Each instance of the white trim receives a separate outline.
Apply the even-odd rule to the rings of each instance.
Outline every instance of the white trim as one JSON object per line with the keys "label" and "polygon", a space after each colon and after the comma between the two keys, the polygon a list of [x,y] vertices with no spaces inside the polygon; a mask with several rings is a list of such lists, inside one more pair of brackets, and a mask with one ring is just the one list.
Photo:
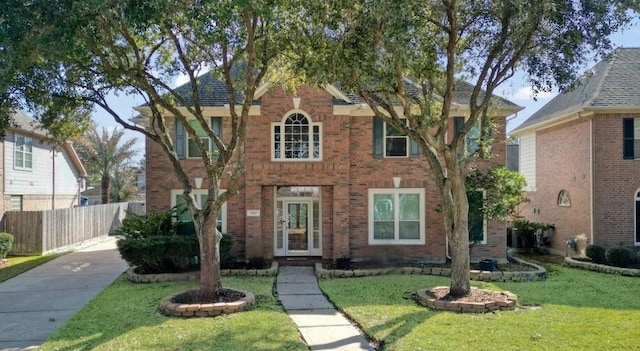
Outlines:
{"label": "white trim", "polygon": [[[13,148],[13,163],[14,169],[24,171],[33,171],[34,160],[33,157],[34,156],[33,149],[33,138],[19,133],[14,133]],[[17,148],[18,141],[18,137],[23,137],[23,147],[22,151],[18,151],[18,146]],[[16,162],[17,157],[15,156],[19,153],[23,154],[22,155],[22,166],[18,166]],[[26,166],[26,156],[31,154],[31,166],[29,167]],[[31,151],[27,153],[26,148],[27,146],[31,147]]]}
{"label": "white trim", "polygon": [[325,89],[332,95],[337,98],[342,100],[348,103],[352,103],[352,101],[338,89],[333,85],[331,84],[327,84],[326,86],[325,84]]}
{"label": "white trim", "polygon": [[[312,256],[322,256],[323,244],[323,229],[322,220],[323,216],[322,205],[322,188],[318,186],[319,190],[318,195],[310,196],[294,196],[278,197],[277,186],[273,186],[274,193],[273,202],[273,238],[274,256],[278,257],[299,256],[306,256],[303,254],[293,254],[288,253],[288,243],[284,228],[282,227],[283,232],[282,233],[283,247],[279,249],[277,244],[278,240],[278,212],[280,210],[284,219],[286,203],[302,202],[311,204],[309,208],[311,215],[308,219],[312,220],[311,229],[308,234],[309,251],[307,255]],[[319,243],[319,248],[313,248],[313,210],[315,207],[315,201],[318,205],[318,213]],[[282,205],[278,208],[278,201],[282,201]]]}
{"label": "white trim", "polygon": [[[368,193],[368,245],[421,245],[425,244],[425,192],[424,188],[369,188]],[[399,239],[398,226],[399,228],[399,213],[398,209],[399,205],[397,199],[400,194],[415,194],[419,195],[419,225],[420,235],[419,239]],[[388,194],[394,196],[394,239],[374,239],[374,194]]]}
{"label": "white trim", "polygon": [[[323,160],[323,130],[321,122],[314,122],[310,115],[304,111],[299,109],[292,109],[285,113],[281,120],[278,122],[271,122],[270,129],[271,138],[270,139],[270,157],[272,162],[318,162]],[[284,132],[286,120],[293,114],[300,114],[307,118],[309,122],[309,147],[308,158],[284,158]],[[280,158],[275,158],[275,127],[280,126],[280,132],[281,136],[280,141]],[[313,137],[315,127],[318,127],[319,143],[318,158],[313,158],[313,146],[314,142]]]}
{"label": "white trim", "polygon": [[[220,210],[221,214],[222,228],[221,233],[227,233],[227,204],[225,201],[222,205]],[[208,189],[193,189],[192,192],[196,199],[196,203],[201,207],[203,203],[200,203],[200,196],[204,195],[208,195]],[[171,207],[176,206],[176,196],[182,196],[184,191],[183,189],[171,189]],[[227,189],[220,189],[219,193],[224,193]]]}

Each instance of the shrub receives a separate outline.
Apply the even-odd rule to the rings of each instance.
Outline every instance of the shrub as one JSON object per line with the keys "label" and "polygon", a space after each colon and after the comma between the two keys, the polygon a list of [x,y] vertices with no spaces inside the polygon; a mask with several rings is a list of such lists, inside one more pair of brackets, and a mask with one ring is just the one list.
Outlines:
{"label": "shrub", "polygon": [[136,239],[162,235],[173,235],[176,231],[175,223],[172,221],[173,209],[172,210],[158,213],[150,213],[139,215],[131,212],[127,212],[127,215],[123,221],[121,227],[114,231],[113,234],[122,236],[126,239]]}
{"label": "shrub", "polygon": [[588,245],[585,249],[585,253],[587,257],[591,258],[593,262],[598,263],[605,263],[606,261],[605,249],[602,247],[598,245]]}
{"label": "shrub", "polygon": [[220,254],[220,260],[221,268],[233,268],[235,263],[235,259],[231,253],[233,244],[230,234],[223,234],[220,244],[219,248]]}
{"label": "shrub", "polygon": [[11,249],[14,241],[14,236],[11,234],[3,232],[0,232],[0,259],[4,259],[8,253]]}
{"label": "shrub", "polygon": [[270,267],[271,265],[271,260],[261,257],[253,257],[248,260],[247,267],[249,269],[265,269]]}
{"label": "shrub", "polygon": [[626,267],[629,265],[631,257],[631,251],[624,247],[614,247],[606,250],[606,257],[609,264],[613,266],[620,267]]}
{"label": "shrub", "polygon": [[637,251],[636,254],[636,262],[639,263],[640,263],[640,251]]}

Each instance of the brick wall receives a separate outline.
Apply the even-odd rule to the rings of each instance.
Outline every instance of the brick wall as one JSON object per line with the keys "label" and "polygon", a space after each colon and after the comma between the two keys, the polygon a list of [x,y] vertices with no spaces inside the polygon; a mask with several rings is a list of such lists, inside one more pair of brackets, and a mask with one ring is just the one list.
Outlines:
{"label": "brick wall", "polygon": [[[520,206],[522,216],[532,221],[538,222],[551,223],[555,225],[555,232],[552,241],[552,248],[564,252],[566,248],[564,238],[584,234],[590,236],[590,190],[591,177],[589,164],[590,160],[590,121],[586,119],[580,119],[558,126],[538,131],[536,135],[536,175],[537,191],[527,193],[530,202]],[[558,206],[558,195],[563,190],[570,195],[571,207]]]}
{"label": "brick wall", "polygon": [[594,157],[595,161],[594,174],[594,243],[607,247],[615,246],[621,243],[628,245],[634,245],[634,197],[636,192],[640,187],[640,160],[624,160],[622,154],[622,118],[629,117],[640,117],[640,114],[632,115],[609,114],[605,115],[598,115],[594,120]]}

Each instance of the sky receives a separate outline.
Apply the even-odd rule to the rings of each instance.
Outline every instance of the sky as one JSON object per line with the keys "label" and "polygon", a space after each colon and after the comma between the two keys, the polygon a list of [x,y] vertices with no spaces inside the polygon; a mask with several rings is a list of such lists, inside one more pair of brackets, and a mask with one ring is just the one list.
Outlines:
{"label": "sky", "polygon": [[[510,131],[526,120],[530,116],[557,95],[557,92],[549,93],[540,93],[534,101],[530,85],[527,84],[525,74],[521,72],[517,72],[510,80],[506,82],[497,89],[496,94],[501,96],[524,108],[514,116],[511,116],[508,121],[507,130]],[[636,20],[630,27],[611,36],[612,43],[614,47],[640,47],[640,20]],[[109,97],[109,103],[113,106],[114,110],[126,119],[134,117],[138,113],[132,108],[144,103],[143,99],[124,95],[117,96],[113,95]],[[110,115],[98,108],[92,116],[98,125],[111,130],[119,126]],[[139,150],[136,160],[142,158],[144,154],[144,137],[139,133],[131,131],[126,131],[126,138],[137,138],[138,142],[136,144]],[[174,81],[174,87],[186,83],[186,79],[182,77]],[[590,69],[597,62],[592,62],[584,67],[584,71]]]}

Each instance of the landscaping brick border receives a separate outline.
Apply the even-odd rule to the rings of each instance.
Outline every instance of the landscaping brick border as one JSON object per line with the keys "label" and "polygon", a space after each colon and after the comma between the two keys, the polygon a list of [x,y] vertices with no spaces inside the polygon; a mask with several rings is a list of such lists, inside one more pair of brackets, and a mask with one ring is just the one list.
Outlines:
{"label": "landscaping brick border", "polygon": [[[130,267],[126,272],[128,280],[135,283],[171,282],[182,281],[194,281],[199,280],[200,271],[177,273],[153,274],[138,274],[134,272],[135,267]],[[278,263],[274,261],[269,269],[221,269],[221,275],[226,276],[276,276],[278,273]]]}
{"label": "landscaping brick border", "polygon": [[0,268],[7,266],[8,266],[8,259],[0,259]]}
{"label": "landscaping brick border", "polygon": [[[390,274],[409,274],[424,275],[451,276],[451,268],[431,267],[426,267],[422,268],[416,267],[399,267],[393,268],[371,269],[342,270],[338,269],[332,270],[327,270],[323,268],[321,263],[316,263],[315,269],[317,278],[341,278],[370,276]],[[470,273],[471,280],[503,282],[524,282],[545,280],[547,277],[547,272],[543,267],[517,258],[512,259],[521,264],[532,266],[533,270],[529,271],[510,272],[496,271],[492,272],[488,271],[471,270]]]}
{"label": "landscaping brick border", "polygon": [[624,268],[605,265],[591,262],[587,262],[576,260],[570,257],[565,257],[564,262],[572,267],[577,268],[593,271],[604,273],[612,274],[616,274],[625,276],[640,277],[640,269]]}
{"label": "landscaping brick border", "polygon": [[[507,297],[507,301],[481,302],[473,302],[443,301],[430,297],[429,294],[433,289],[437,289],[448,288],[448,287],[441,286],[439,287],[421,289],[417,291],[418,302],[422,305],[437,310],[443,310],[455,312],[470,313],[483,313],[501,310],[511,310],[515,309],[518,300],[516,295],[508,291],[498,292]],[[478,290],[489,291],[472,287],[471,290]],[[495,293],[495,291],[490,292]]]}
{"label": "landscaping brick border", "polygon": [[232,290],[243,293],[245,296],[237,301],[225,303],[191,304],[184,304],[172,302],[172,299],[181,294],[193,291],[198,291],[198,289],[191,289],[176,293],[163,299],[160,304],[160,312],[166,316],[185,317],[204,317],[217,316],[223,314],[228,314],[240,312],[248,310],[255,300],[255,297],[253,293],[247,291],[225,288],[226,289]]}

